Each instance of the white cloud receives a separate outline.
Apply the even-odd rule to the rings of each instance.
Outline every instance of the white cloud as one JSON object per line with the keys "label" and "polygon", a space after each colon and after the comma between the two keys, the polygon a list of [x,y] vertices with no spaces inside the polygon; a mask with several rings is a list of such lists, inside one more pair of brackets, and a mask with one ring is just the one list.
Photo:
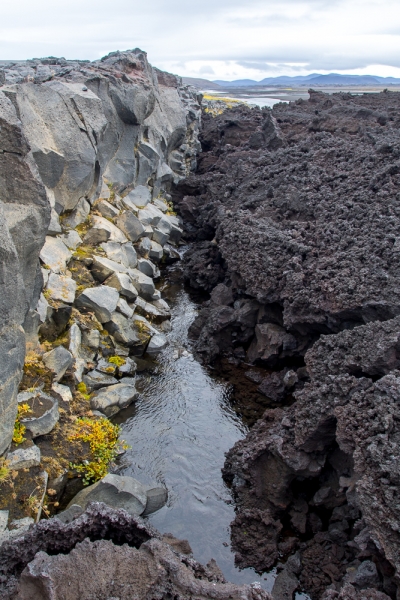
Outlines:
{"label": "white cloud", "polygon": [[71,0],[67,3],[56,3],[52,0],[1,0],[0,20],[0,59],[17,59],[50,55],[94,59],[114,50],[140,47],[148,52],[149,58],[154,65],[180,74],[220,79],[250,78],[258,80],[271,75],[340,71],[399,76],[400,68],[400,13],[397,0],[218,0],[204,0],[200,3],[189,3],[185,0],[154,0],[150,4],[137,0],[115,0],[111,4],[105,0]]}

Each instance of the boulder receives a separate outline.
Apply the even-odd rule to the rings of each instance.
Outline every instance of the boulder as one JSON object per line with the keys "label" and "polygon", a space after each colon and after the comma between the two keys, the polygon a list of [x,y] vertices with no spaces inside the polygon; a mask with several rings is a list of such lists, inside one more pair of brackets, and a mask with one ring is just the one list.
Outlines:
{"label": "boulder", "polygon": [[47,236],[44,244],[40,252],[40,258],[44,264],[48,266],[53,272],[58,273],[66,269],[66,264],[70,259],[72,255],[71,253],[61,239]]}
{"label": "boulder", "polygon": [[59,412],[58,401],[54,398],[42,393],[38,397],[38,401],[45,399],[51,402],[51,407],[41,416],[36,418],[34,417],[28,417],[21,419],[21,422],[31,434],[33,438],[50,433],[53,429],[59,419]]}
{"label": "boulder", "polygon": [[56,211],[52,208],[51,213],[50,223],[47,231],[48,235],[56,235],[62,232],[61,226],[59,221],[59,217]]}
{"label": "boulder", "polygon": [[111,375],[107,375],[96,370],[92,370],[83,376],[83,381],[90,390],[95,390],[109,386],[118,384],[118,380]]}
{"label": "boulder", "polygon": [[146,494],[147,498],[146,507],[142,515],[144,517],[154,513],[165,505],[168,499],[168,493],[166,488],[160,487],[154,488],[146,488]]}
{"label": "boulder", "polygon": [[147,257],[151,249],[151,244],[152,244],[151,240],[147,237],[143,237],[138,247],[138,253],[143,257]]}
{"label": "boulder", "polygon": [[134,285],[142,296],[150,299],[155,292],[155,286],[153,280],[149,277],[140,271],[136,269],[130,269],[129,274],[131,278]]}
{"label": "boulder", "polygon": [[100,227],[98,228],[90,228],[84,237],[83,241],[86,245],[93,246],[106,242],[110,239],[111,234],[109,230]]}
{"label": "boulder", "polygon": [[80,505],[74,504],[70,504],[68,508],[60,513],[59,513],[54,517],[62,522],[62,523],[67,524],[71,523],[75,519],[81,515],[84,511]]}
{"label": "boulder", "polygon": [[131,279],[128,274],[124,273],[117,272],[112,275],[105,282],[106,285],[115,288],[119,293],[127,298],[134,302],[138,295],[137,289],[133,286]]}
{"label": "boulder", "polygon": [[154,205],[160,210],[164,213],[166,213],[167,212],[169,207],[168,206],[165,201],[159,198],[156,198],[154,201]]}
{"label": "boulder", "polygon": [[71,250],[76,250],[78,246],[82,244],[82,240],[78,233],[74,230],[72,230],[61,236],[60,236],[65,245]]}
{"label": "boulder", "polygon": [[53,311],[48,302],[43,294],[41,294],[39,298],[36,310],[39,316],[41,322],[44,323],[50,318]]}
{"label": "boulder", "polygon": [[94,312],[97,319],[102,323],[104,323],[111,320],[111,316],[116,309],[119,298],[118,292],[112,287],[102,285],[95,288],[88,288],[78,297],[75,303],[78,308],[85,308]]}
{"label": "boulder", "polygon": [[149,189],[145,186],[139,185],[127,195],[126,199],[127,198],[135,204],[138,208],[142,208],[148,205],[151,200],[151,193]]}
{"label": "boulder", "polygon": [[117,311],[121,313],[126,317],[129,319],[133,316],[135,309],[130,307],[124,298],[120,298],[117,305]]}
{"label": "boulder", "polygon": [[106,359],[104,358],[100,358],[97,363],[96,369],[104,374],[113,375],[116,373],[117,368],[115,364],[111,363]]}
{"label": "boulder", "polygon": [[144,225],[148,225],[155,226],[163,219],[164,215],[158,208],[151,204],[149,204],[143,209],[139,210],[138,218],[142,223]]}
{"label": "boulder", "polygon": [[68,386],[57,383],[53,383],[52,388],[53,391],[57,394],[59,394],[64,402],[71,402],[73,398],[72,395],[70,388]]}
{"label": "boulder", "polygon": [[295,574],[294,574],[288,569],[284,568],[278,575],[275,580],[273,588],[271,592],[274,600],[292,600],[294,593],[299,586],[299,582]]}
{"label": "boulder", "polygon": [[76,282],[71,278],[67,276],[54,273],[50,273],[46,289],[50,297],[54,300],[59,300],[71,304],[75,301],[76,286]]}
{"label": "boulder", "polygon": [[148,315],[153,319],[157,321],[162,321],[171,317],[171,314],[168,306],[166,302],[162,300],[159,300],[153,303],[151,302],[146,302],[145,300],[138,296],[135,303],[136,309],[138,313],[144,316]]}
{"label": "boulder", "polygon": [[183,231],[180,227],[174,224],[173,223],[170,231],[169,236],[170,241],[176,244],[178,244],[181,238]]}
{"label": "boulder", "polygon": [[96,204],[96,207],[103,217],[107,218],[114,218],[119,214],[119,210],[116,208],[106,200],[102,200]]}
{"label": "boulder", "polygon": [[90,399],[90,405],[92,409],[100,411],[109,417],[117,413],[128,406],[134,401],[135,401],[138,395],[136,388],[132,385],[126,385],[122,382],[108,387],[99,389]]}
{"label": "boulder", "polygon": [[138,215],[139,209],[135,203],[128,197],[130,196],[125,196],[125,197],[121,199],[122,206],[133,213],[136,217]]}
{"label": "boulder", "polygon": [[67,349],[60,345],[54,349],[48,352],[43,355],[43,361],[47,368],[51,370],[55,375],[55,381],[59,381],[64,375],[67,369],[72,366],[73,362],[73,358],[71,353]]}
{"label": "boulder", "polygon": [[102,249],[106,252],[108,259],[121,264],[127,268],[135,268],[137,264],[137,256],[136,251],[131,242],[123,244],[112,242],[102,243]]}
{"label": "boulder", "polygon": [[147,347],[146,352],[151,356],[156,356],[168,345],[168,341],[165,335],[161,333],[158,333],[152,337]]}
{"label": "boulder", "polygon": [[128,241],[126,237],[122,231],[116,226],[105,218],[97,216],[93,216],[92,219],[94,229],[101,229],[110,233],[109,240],[115,242],[124,243]]}
{"label": "boulder", "polygon": [[100,333],[97,329],[93,329],[87,331],[83,333],[83,344],[96,351],[99,347],[100,339]]}
{"label": "boulder", "polygon": [[12,452],[7,455],[8,468],[11,470],[30,469],[30,468],[40,466],[41,458],[41,453],[39,447],[34,444],[26,448],[18,448]]}
{"label": "boulder", "polygon": [[153,233],[153,240],[155,241],[162,246],[166,244],[169,239],[169,235],[157,228],[154,228]]}
{"label": "boulder", "polygon": [[76,359],[80,358],[81,350],[82,335],[79,326],[74,322],[69,331],[69,349],[73,357]]}
{"label": "boulder", "polygon": [[84,198],[80,198],[74,210],[68,216],[63,219],[63,226],[70,229],[74,229],[88,218],[90,211],[90,205],[88,201]]}
{"label": "boulder", "polygon": [[116,222],[121,231],[123,231],[126,236],[130,241],[135,242],[139,240],[143,236],[145,231],[144,227],[137,217],[130,211],[126,211],[119,216],[116,220]]}
{"label": "boulder", "polygon": [[154,240],[152,240],[151,243],[151,247],[149,253],[149,258],[156,262],[160,262],[162,260],[163,256],[163,247],[158,243]]}
{"label": "boulder", "polygon": [[169,217],[163,214],[161,214],[161,218],[153,225],[156,225],[158,230],[164,233],[168,236],[170,235],[172,228],[172,224]]}
{"label": "boulder", "polygon": [[150,260],[143,258],[139,258],[138,260],[138,264],[137,269],[146,275],[151,278],[155,278],[160,276],[160,273],[158,269]]}
{"label": "boulder", "polygon": [[248,351],[248,358],[251,363],[258,359],[271,363],[275,362],[280,358],[292,355],[297,346],[297,342],[295,337],[289,333],[282,327],[273,323],[264,323],[256,325],[255,332],[256,336],[251,345]]}
{"label": "boulder", "polygon": [[109,333],[113,336],[116,341],[126,346],[132,346],[140,344],[141,339],[140,338],[139,333],[131,320],[129,320],[119,312],[112,313],[111,320],[104,324],[104,326]]}
{"label": "boulder", "polygon": [[91,268],[91,272],[95,279],[102,283],[110,276],[115,273],[122,273],[126,272],[126,267],[123,265],[114,261],[104,257],[93,255],[93,262]]}
{"label": "boulder", "polygon": [[70,503],[67,508],[77,505],[85,509],[89,502],[103,502],[113,508],[121,508],[127,511],[130,515],[146,516],[155,512],[165,505],[168,497],[166,488],[151,488],[143,485],[132,477],[115,475],[108,474],[101,480],[78,493]]}
{"label": "boulder", "polygon": [[[118,371],[120,376],[130,376],[132,379],[135,375],[137,368],[135,361],[128,357],[126,357],[125,362],[126,363],[118,367]],[[124,378],[124,383],[126,383],[126,381]]]}
{"label": "boulder", "polygon": [[153,227],[150,225],[145,225],[144,228],[144,237],[148,237],[151,240],[153,237]]}
{"label": "boulder", "polygon": [[129,268],[135,268],[137,265],[137,255],[136,251],[131,242],[125,243],[123,248],[125,252],[127,259]]}

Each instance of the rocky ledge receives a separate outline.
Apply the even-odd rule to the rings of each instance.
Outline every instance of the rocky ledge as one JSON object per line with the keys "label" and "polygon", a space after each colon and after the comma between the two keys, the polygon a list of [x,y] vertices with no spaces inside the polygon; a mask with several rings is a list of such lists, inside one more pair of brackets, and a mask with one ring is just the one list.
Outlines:
{"label": "rocky ledge", "polygon": [[85,600],[118,598],[122,600],[142,599],[185,598],[228,600],[272,600],[269,594],[255,586],[237,586],[226,582],[214,560],[204,567],[192,558],[189,544],[185,541],[178,540],[169,534],[163,536],[139,518],[131,516],[123,510],[113,510],[101,503],[92,503],[83,514],[66,524],[56,518],[46,521],[42,521],[12,543],[8,542],[0,548],[0,590],[2,598],[18,600]]}
{"label": "rocky ledge", "polygon": [[217,116],[204,115],[201,141],[203,149],[197,174],[178,184],[173,197],[184,220],[187,238],[196,241],[185,259],[187,280],[195,287],[211,294],[192,328],[198,354],[206,363],[225,357],[233,364],[245,366],[249,380],[258,377],[259,390],[276,404],[228,454],[224,474],[238,500],[237,515],[231,529],[238,564],[264,570],[278,563],[277,598],[291,598],[297,588],[305,590],[314,598],[398,598],[400,586],[398,485],[400,456],[398,440],[399,404],[400,277],[398,255],[400,235],[400,96],[389,92],[359,96],[341,93],[330,96],[310,90],[310,100],[276,105],[272,111],[238,107]]}
{"label": "rocky ledge", "polygon": [[124,452],[124,442],[118,439],[119,428],[108,419],[137,399],[136,372],[151,368],[165,347],[170,326],[170,310],[157,287],[161,265],[178,260],[182,221],[174,212],[169,191],[196,167],[201,96],[174,76],[152,68],[141,50],[113,53],[94,63],[50,58],[0,66],[0,247],[2,274],[0,286],[0,548],[1,597],[20,598],[149,598],[181,597],[216,598],[269,598],[262,590],[226,584],[216,564],[206,568],[173,550],[188,547],[169,536],[167,543],[138,519],[159,509],[167,501],[167,491],[110,472],[118,455]]}

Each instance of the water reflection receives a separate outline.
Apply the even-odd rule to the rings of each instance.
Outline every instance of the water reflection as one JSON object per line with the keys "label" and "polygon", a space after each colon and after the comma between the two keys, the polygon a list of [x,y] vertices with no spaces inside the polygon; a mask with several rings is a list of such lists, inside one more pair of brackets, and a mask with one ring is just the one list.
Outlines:
{"label": "water reflection", "polygon": [[222,480],[221,473],[225,452],[246,434],[247,428],[231,407],[230,403],[231,387],[227,382],[213,378],[191,355],[187,334],[189,326],[195,317],[197,309],[182,286],[176,286],[170,293],[168,300],[173,311],[172,330],[169,336],[170,343],[159,359],[159,366],[152,376],[142,376],[140,383],[142,389],[141,398],[132,409],[121,413],[118,420],[122,423],[122,436],[132,447],[124,456],[122,474],[133,476],[143,483],[166,485],[169,491],[168,505],[148,518],[152,524],[163,533],[169,532],[179,538],[187,539],[192,547],[195,558],[204,564],[214,557],[228,580],[241,584],[259,581],[264,589],[271,590],[275,572],[260,577],[251,569],[240,571],[234,567],[234,555],[230,548],[230,523],[234,517],[234,508],[230,492]]}

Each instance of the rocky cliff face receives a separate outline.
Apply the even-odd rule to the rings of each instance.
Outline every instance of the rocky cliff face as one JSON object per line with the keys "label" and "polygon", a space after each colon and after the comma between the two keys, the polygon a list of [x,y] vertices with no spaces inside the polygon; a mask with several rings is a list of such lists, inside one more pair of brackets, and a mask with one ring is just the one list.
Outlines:
{"label": "rocky cliff face", "polygon": [[247,363],[248,377],[261,383],[259,389],[278,406],[266,412],[244,440],[237,443],[228,454],[224,472],[239,501],[237,516],[231,528],[239,565],[269,568],[282,556],[298,557],[298,571],[288,561],[281,574],[293,591],[300,585],[317,600],[329,586],[327,597],[357,597],[358,590],[367,597],[398,597],[399,589],[397,484],[399,456],[397,425],[399,417],[399,275],[397,253],[400,234],[399,126],[400,120],[400,95],[389,93],[357,97],[346,94],[327,95],[311,92],[309,101],[277,105],[272,111],[237,108],[214,118],[205,115],[202,137],[203,152],[198,173],[180,184],[175,194],[182,215],[188,224],[186,235],[197,242],[186,256],[186,275],[191,284],[211,293],[193,328],[198,354],[210,362],[224,355],[234,364]]}
{"label": "rocky cliff face", "polygon": [[[133,189],[140,188],[147,198],[142,204],[158,198],[168,201],[167,193],[170,186],[189,174],[196,164],[199,107],[197,93],[182,85],[178,78],[152,68],[147,61],[146,53],[137,50],[113,53],[96,62],[70,62],[51,58],[6,65],[0,68],[0,243],[2,274],[0,280],[0,352],[2,367],[0,378],[0,456],[10,444],[17,408],[17,395],[27,343],[30,350],[36,347],[39,327],[54,339],[66,326],[71,310],[67,289],[50,307],[43,299],[37,305],[44,284],[39,262],[39,254],[48,235],[42,262],[46,281],[50,272],[63,276],[71,253],[61,239],[64,232],[72,230],[87,219],[94,210],[100,218],[111,220],[122,211],[122,204],[99,212],[92,204],[101,197],[108,199],[128,195]],[[104,231],[96,237],[98,242],[108,240],[112,234]],[[77,250],[76,238],[68,247]],[[128,240],[123,233],[119,242]],[[137,213],[140,202],[133,206]],[[52,257],[56,264],[48,265]],[[169,208],[162,203],[164,212]]]}

